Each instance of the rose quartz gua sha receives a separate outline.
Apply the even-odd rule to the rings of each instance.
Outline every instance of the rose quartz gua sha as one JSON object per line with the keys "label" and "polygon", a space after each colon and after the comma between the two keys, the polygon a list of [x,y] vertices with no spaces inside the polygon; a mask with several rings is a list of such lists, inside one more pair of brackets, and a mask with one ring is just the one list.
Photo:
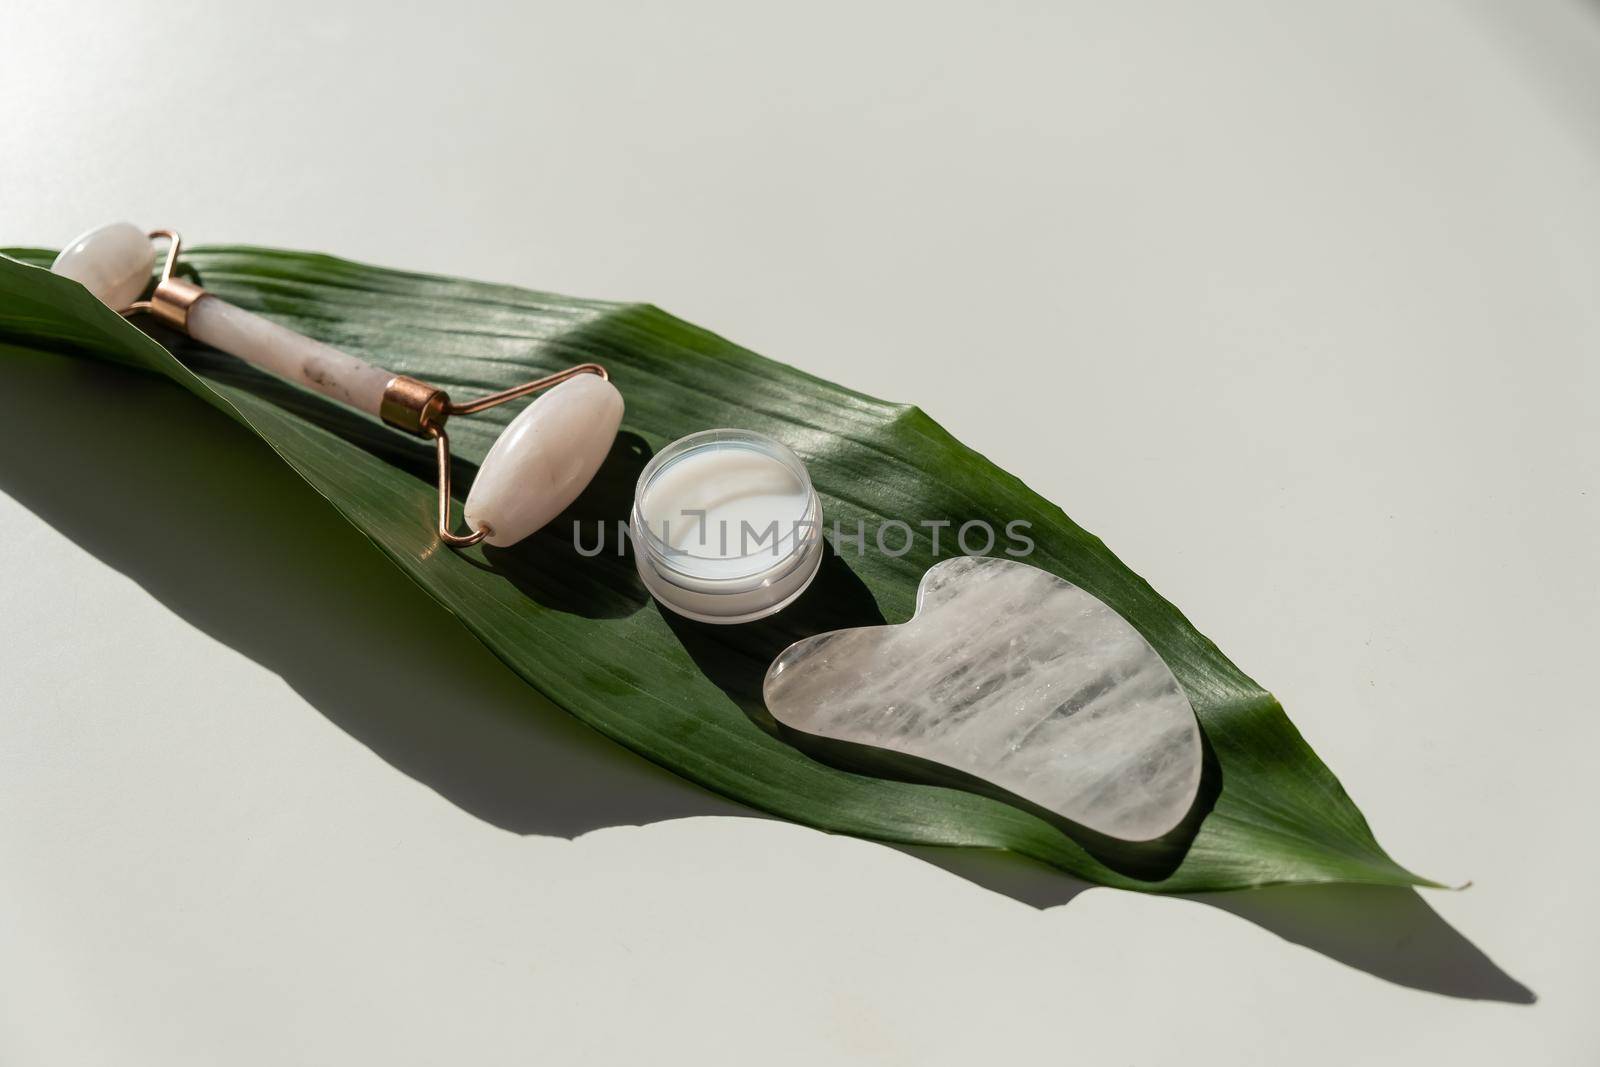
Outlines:
{"label": "rose quartz gua sha", "polygon": [[[438,537],[455,548],[483,541],[495,546],[511,545],[538,530],[568,506],[589,483],[607,455],[619,427],[624,407],[622,397],[599,364],[583,364],[470,402],[454,403],[441,388],[389,371],[230,304],[172,273],[182,244],[178,235],[165,229],[147,233],[126,221],[94,229],[69,244],[53,262],[52,272],[82,283],[93,295],[124,316],[145,311],[203,343],[409,432],[435,441],[439,475]],[[468,535],[450,532],[450,464],[445,422],[451,415],[468,415],[540,391],[540,395],[512,420],[486,455],[463,508]],[[148,284],[156,260],[154,237],[169,241],[166,260],[156,287],[147,301],[138,299]]]}
{"label": "rose quartz gua sha", "polygon": [[1160,654],[1125,618],[1090,593],[1051,573],[1014,560],[965,556],[937,563],[919,584],[915,615],[903,624],[841,630],[802,639],[779,654],[764,678],[764,704],[781,725],[807,737],[911,759],[914,776],[1030,805],[1101,835],[1131,841],[1149,841],[1177,829],[1195,803],[1203,771],[1203,739],[1189,698]]}

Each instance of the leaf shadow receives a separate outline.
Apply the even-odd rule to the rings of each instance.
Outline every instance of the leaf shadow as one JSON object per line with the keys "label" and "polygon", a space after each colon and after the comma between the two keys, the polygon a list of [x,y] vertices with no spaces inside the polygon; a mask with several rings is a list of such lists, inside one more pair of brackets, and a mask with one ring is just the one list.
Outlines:
{"label": "leaf shadow", "polygon": [[408,581],[259,440],[163,378],[95,362],[8,351],[3,355],[7,386],[28,402],[17,404],[10,434],[0,444],[0,489],[104,563],[128,577],[188,623],[279,675],[331,722],[393,766],[479,818],[513,832],[576,837],[595,829],[703,815],[752,815],[749,809],[704,790],[614,744],[546,700],[504,666],[451,615]]}
{"label": "leaf shadow", "polygon": [[1190,898],[1269,930],[1286,940],[1397,984],[1457,998],[1531,1005],[1539,999],[1534,992],[1498,966],[1490,957],[1446,922],[1415,889],[1353,885],[1276,886],[1245,892],[1194,895]]}
{"label": "leaf shadow", "polygon": [[[0,441],[0,489],[103,563],[131,579],[186,622],[279,675],[321,714],[384,761],[477,818],[512,832],[574,838],[595,829],[700,816],[766,817],[686,781],[605,739],[549,702],[500,663],[450,615],[410,583],[257,439],[162,378],[106,364],[8,348],[4,355],[7,386],[26,402],[13,404],[11,433]],[[1413,891],[1331,886],[1275,888],[1195,898],[1315,951],[1394,983],[1456,997],[1531,1003],[1535,997],[1450,926]],[[1009,852],[890,846],[1028,907],[1062,906],[1091,885]],[[848,567],[835,558],[818,578],[816,606],[761,631],[738,627],[754,644],[743,668],[724,664],[724,683],[744,689],[765,670],[767,645],[813,627],[868,624],[878,609]],[[425,456],[395,455],[431,478]]]}
{"label": "leaf shadow", "polygon": [[[1179,899],[1227,912],[1286,941],[1396,985],[1453,998],[1530,1005],[1538,1001],[1535,992],[1512,976],[1445,920],[1416,889],[1342,884],[1284,885],[1226,892],[1182,895]],[[895,844],[899,850],[1026,905],[1042,910],[1066,904],[1085,891],[1102,887],[1064,875],[1036,861],[1009,853]]]}

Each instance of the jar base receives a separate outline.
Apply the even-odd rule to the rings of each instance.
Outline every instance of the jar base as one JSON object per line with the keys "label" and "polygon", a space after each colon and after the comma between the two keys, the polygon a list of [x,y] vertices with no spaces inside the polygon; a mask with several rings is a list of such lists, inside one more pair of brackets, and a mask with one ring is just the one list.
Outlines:
{"label": "jar base", "polygon": [[789,606],[807,590],[819,571],[823,554],[824,539],[818,535],[808,552],[809,557],[800,564],[806,573],[795,589],[779,601],[742,614],[732,615],[710,615],[681,606],[673,602],[673,587],[646,565],[635,550],[636,569],[644,586],[658,604],[678,615],[696,622],[718,625],[733,625],[756,621],[775,614]]}

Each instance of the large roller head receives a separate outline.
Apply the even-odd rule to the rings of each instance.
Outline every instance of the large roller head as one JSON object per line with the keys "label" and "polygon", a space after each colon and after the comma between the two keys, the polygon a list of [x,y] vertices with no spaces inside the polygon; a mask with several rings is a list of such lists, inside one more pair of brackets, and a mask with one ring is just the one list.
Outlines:
{"label": "large roller head", "polygon": [[465,523],[474,530],[487,529],[486,542],[496,546],[508,546],[536,532],[572,503],[593,478],[606,457],[619,428],[624,408],[623,398],[611,381],[587,372],[570,378],[541,394],[511,421],[487,453],[464,504]]}

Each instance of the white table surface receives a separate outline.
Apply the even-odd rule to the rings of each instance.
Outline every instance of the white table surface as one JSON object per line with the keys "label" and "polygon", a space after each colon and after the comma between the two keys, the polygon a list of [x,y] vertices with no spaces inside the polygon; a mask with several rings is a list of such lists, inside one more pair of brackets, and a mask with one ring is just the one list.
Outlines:
{"label": "white table surface", "polygon": [[783,361],[876,395],[912,401],[1097,532],[1283,702],[1400,861],[1469,891],[1274,890],[1189,901],[1093,889],[1021,861],[895,849],[768,820],[686,784],[546,708],[241,429],[166,383],[55,358],[0,360],[8,422],[0,458],[0,1063],[32,1064],[795,1063],[1581,1063],[1599,1054],[1594,755],[1600,736],[1593,677],[1600,596],[1600,8],[1588,2],[994,4],[433,4],[420,13],[329,4],[7,4],[0,14],[0,242],[54,244],[109,218],[181,227],[193,240],[265,243],[609,298],[648,299]]}

